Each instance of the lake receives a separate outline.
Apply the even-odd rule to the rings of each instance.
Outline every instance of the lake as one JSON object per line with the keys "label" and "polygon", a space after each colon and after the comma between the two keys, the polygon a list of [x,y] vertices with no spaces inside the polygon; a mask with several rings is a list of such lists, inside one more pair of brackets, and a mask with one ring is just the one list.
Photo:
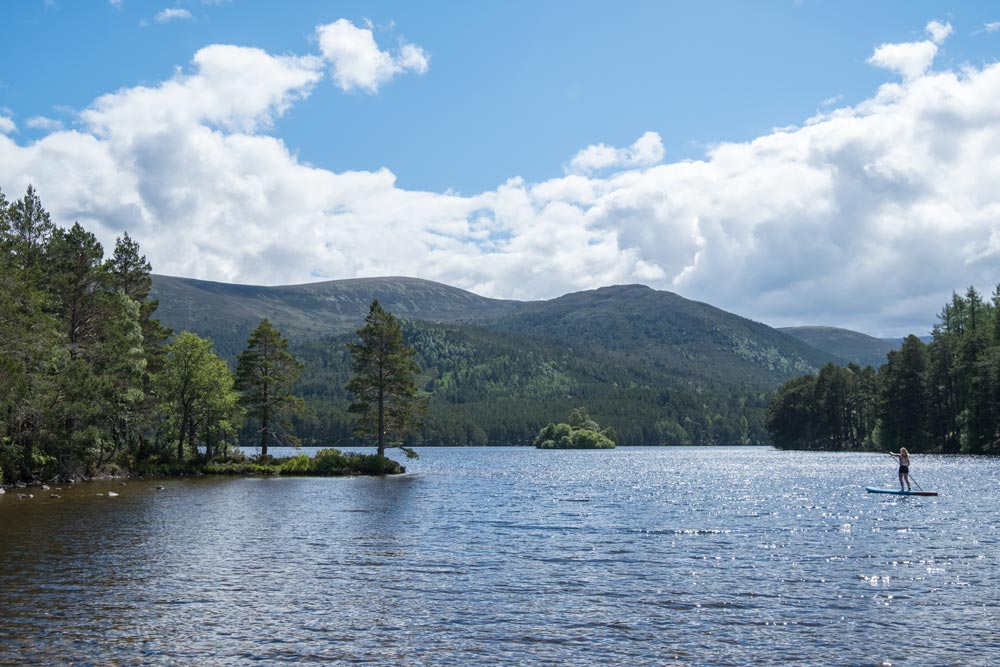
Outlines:
{"label": "lake", "polygon": [[781,452],[766,448],[624,448],[606,451],[544,451],[522,448],[423,448],[404,476],[388,478],[175,479],[81,484],[18,501],[12,491],[0,497],[0,664],[146,665],[319,664],[439,665],[877,665],[1000,665],[1000,458],[913,456],[915,481],[942,494],[929,498],[867,495],[864,485],[896,486],[895,463],[888,455]]}

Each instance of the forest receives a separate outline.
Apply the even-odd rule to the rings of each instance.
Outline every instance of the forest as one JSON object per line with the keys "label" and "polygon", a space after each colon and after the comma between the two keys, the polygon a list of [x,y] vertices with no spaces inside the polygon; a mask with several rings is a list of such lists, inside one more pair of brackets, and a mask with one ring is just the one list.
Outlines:
{"label": "forest", "polygon": [[242,417],[230,367],[212,351],[211,342],[189,333],[172,336],[153,315],[157,304],[148,299],[151,267],[127,232],[120,236],[109,259],[95,236],[77,222],[67,229],[56,226],[30,185],[22,198],[10,202],[0,191],[0,473],[4,482],[79,476],[101,470],[136,469],[145,463],[172,460],[181,462],[197,453],[197,444],[210,456],[227,444]]}
{"label": "forest", "polygon": [[911,335],[905,339],[900,350],[889,352],[886,362],[877,371],[870,367],[825,365],[817,374],[808,374],[788,381],[776,395],[768,411],[767,428],[776,447],[791,449],[830,450],[897,450],[902,446],[913,452],[987,454],[1000,453],[1000,285],[987,300],[972,286],[962,295],[955,293],[939,314],[929,343]]}
{"label": "forest", "polygon": [[[638,356],[616,356],[586,345],[572,346],[563,341],[499,332],[482,326],[403,320],[404,341],[416,351],[415,360],[422,371],[416,380],[430,398],[425,425],[408,445],[533,445],[541,428],[583,406],[598,422],[614,429],[618,445],[766,444],[764,421],[771,392],[764,388],[682,376],[665,364]],[[345,334],[292,344],[293,352],[307,363],[297,390],[310,409],[295,421],[295,429],[304,444],[340,446],[354,444],[346,383],[351,363],[346,345],[353,337]]]}

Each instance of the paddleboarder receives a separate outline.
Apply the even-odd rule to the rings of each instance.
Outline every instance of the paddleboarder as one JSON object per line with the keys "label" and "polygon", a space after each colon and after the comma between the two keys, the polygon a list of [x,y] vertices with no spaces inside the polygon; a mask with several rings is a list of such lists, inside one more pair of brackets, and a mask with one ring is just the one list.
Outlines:
{"label": "paddleboarder", "polygon": [[905,447],[901,447],[899,453],[891,452],[887,452],[892,456],[898,459],[899,465],[898,473],[900,486],[900,491],[904,491],[904,480],[907,492],[911,490],[909,474],[909,455],[907,450]]}

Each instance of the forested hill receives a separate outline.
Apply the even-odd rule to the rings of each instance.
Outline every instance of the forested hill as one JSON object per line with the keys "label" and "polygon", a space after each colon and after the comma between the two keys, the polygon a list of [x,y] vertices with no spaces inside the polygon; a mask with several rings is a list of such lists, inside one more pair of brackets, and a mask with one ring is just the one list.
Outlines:
{"label": "forested hill", "polygon": [[847,362],[854,362],[863,367],[869,365],[877,368],[886,363],[888,352],[899,349],[903,339],[882,339],[846,329],[826,326],[800,326],[781,328],[779,330],[797,338],[818,349],[840,358]]}
{"label": "forested hill", "polygon": [[151,297],[160,300],[157,314],[163,323],[177,331],[188,330],[212,339],[221,355],[232,358],[243,348],[248,332],[263,318],[268,318],[294,342],[352,333],[361,324],[373,298],[398,317],[440,323],[461,323],[514,336],[528,336],[561,346],[592,349],[619,358],[647,364],[684,376],[772,389],[788,378],[815,369],[836,358],[772,328],[696,301],[640,285],[615,286],[574,293],[546,301],[525,302],[485,298],[461,289],[421,279],[392,277],[340,280],[292,286],[268,287],[230,284],[154,275]]}
{"label": "forested hill", "polygon": [[655,365],[683,375],[709,378],[715,381],[771,387],[780,378],[801,374],[801,369],[816,368],[835,359],[830,355],[766,325],[729,313],[704,303],[689,300],[671,292],[654,290],[644,285],[621,285],[569,294],[552,300],[525,304],[517,311],[487,324],[491,329],[564,341],[603,350],[614,356]]}
{"label": "forested hill", "polygon": [[561,421],[574,407],[584,407],[600,422],[617,430],[620,444],[724,444],[765,442],[764,417],[770,393],[790,377],[814,371],[834,358],[774,329],[704,304],[637,284],[574,293],[548,301],[523,302],[488,299],[454,287],[411,278],[371,278],[279,287],[258,287],[154,276],[152,297],[159,299],[158,317],[173,330],[190,330],[212,340],[220,354],[231,359],[243,348],[250,330],[265,316],[286,334],[307,368],[298,391],[311,408],[296,428],[307,443],[331,444],[351,442],[352,419],[345,410],[351,399],[344,390],[350,365],[346,347],[375,299],[405,322],[405,341],[416,349],[421,388],[431,395],[430,412],[422,441],[438,444],[529,444],[548,421]]}

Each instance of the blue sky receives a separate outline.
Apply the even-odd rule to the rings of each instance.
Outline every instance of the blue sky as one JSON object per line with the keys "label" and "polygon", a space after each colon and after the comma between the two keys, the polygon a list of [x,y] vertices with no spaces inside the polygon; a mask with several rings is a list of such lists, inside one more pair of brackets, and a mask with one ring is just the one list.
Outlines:
{"label": "blue sky", "polygon": [[[818,323],[846,326],[887,335],[925,331],[951,291],[972,284],[989,291],[998,277],[996,204],[967,178],[954,198],[933,184],[940,170],[989,176],[994,162],[971,148],[949,158],[930,143],[923,117],[918,95],[946,95],[958,109],[969,105],[963,94],[991,95],[990,81],[975,85],[970,71],[988,75],[1000,54],[1000,8],[972,2],[557,2],[409,3],[206,1],[187,2],[24,0],[4,9],[7,38],[1,45],[0,144],[0,189],[14,197],[31,180],[55,215],[94,225],[106,245],[124,228],[139,239],[158,272],[229,281],[275,283],[384,274],[420,275],[492,296],[540,299],[615,282],[643,282],[774,324]],[[994,128],[993,118],[978,117],[980,125],[952,138],[958,147]],[[351,72],[364,46],[383,68],[379,74]],[[904,173],[908,161],[928,152],[942,159],[920,174]],[[942,122],[934,142],[963,124]],[[752,196],[774,186],[781,191],[757,202]],[[227,91],[210,101],[206,89]]]}
{"label": "blue sky", "polygon": [[[703,157],[707,144],[751,139],[775,127],[800,123],[830,100],[850,104],[869,96],[884,77],[864,62],[877,43],[913,40],[932,17],[965,26],[941,56],[941,63],[990,62],[997,57],[1000,34],[972,33],[1000,16],[988,3],[803,1],[731,2],[459,2],[431,4],[408,2],[286,2],[235,0],[221,2],[73,1],[20,0],[4,12],[11,39],[0,46],[6,63],[22,63],[0,74],[0,103],[23,116],[59,117],[59,108],[83,109],[100,94],[169,77],[176,67],[186,67],[196,49],[214,43],[256,46],[276,54],[309,52],[314,26],[341,18],[374,23],[376,40],[389,47],[402,38],[420,45],[430,54],[431,67],[423,77],[400,77],[374,95],[344,92],[324,85],[279,121],[275,131],[307,162],[334,170],[390,168],[405,188],[471,193],[489,189],[517,174],[534,183],[552,176],[581,147],[597,143],[624,146],[649,129],[662,135],[670,160]],[[192,17],[157,23],[157,13],[176,6]]]}

